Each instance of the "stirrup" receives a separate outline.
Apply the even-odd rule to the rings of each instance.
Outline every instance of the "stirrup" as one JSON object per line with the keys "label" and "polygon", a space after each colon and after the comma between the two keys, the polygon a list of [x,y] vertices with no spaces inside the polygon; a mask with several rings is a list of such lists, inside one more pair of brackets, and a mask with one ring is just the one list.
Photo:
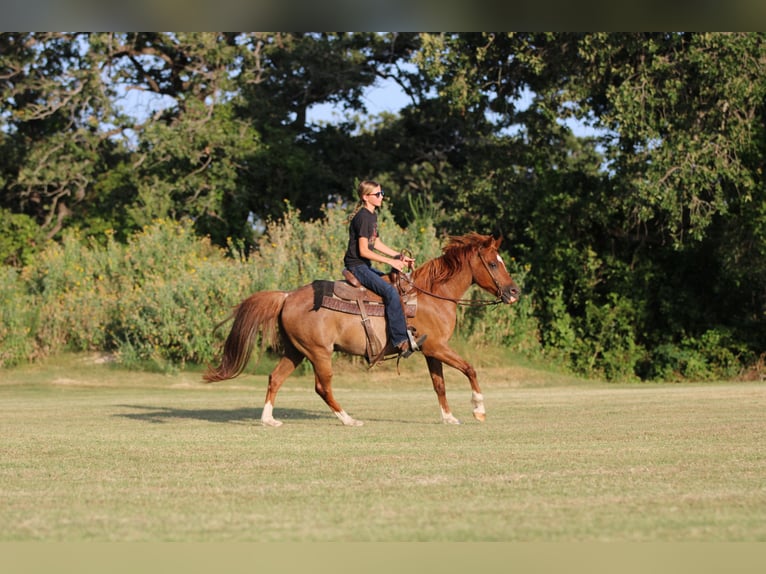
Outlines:
{"label": "stirrup", "polygon": [[407,358],[412,355],[416,351],[421,350],[421,347],[427,337],[425,334],[419,337],[416,342],[413,334],[408,329],[409,344],[408,348],[400,352],[400,358]]}
{"label": "stirrup", "polygon": [[426,339],[428,335],[424,335],[417,340],[415,338],[414,329],[407,328],[407,333],[410,343],[410,347],[412,351],[419,351],[423,343]]}

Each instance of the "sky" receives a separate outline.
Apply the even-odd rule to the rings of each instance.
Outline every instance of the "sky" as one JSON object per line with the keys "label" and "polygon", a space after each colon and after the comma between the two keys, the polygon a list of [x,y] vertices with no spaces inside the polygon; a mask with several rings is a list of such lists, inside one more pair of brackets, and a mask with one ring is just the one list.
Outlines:
{"label": "sky", "polygon": [[[364,98],[368,113],[373,117],[385,112],[396,114],[411,102],[408,97],[394,80],[387,80],[379,79],[374,85],[366,89],[364,93]],[[139,122],[145,121],[153,112],[176,103],[172,98],[160,96],[147,91],[135,90],[128,90],[120,103]],[[307,111],[307,121],[317,123],[336,123],[342,121],[345,113],[341,106],[326,103],[311,106]],[[589,127],[574,119],[569,119],[563,122],[570,127],[575,135],[581,137],[598,135],[599,131]],[[531,101],[532,94],[528,92],[523,94],[520,101],[517,105],[522,109]]]}
{"label": "sky", "polygon": [[[395,81],[391,80],[378,80],[376,84],[366,89],[364,95],[365,103],[369,114],[373,116],[386,112],[396,113],[411,102]],[[307,120],[313,122],[334,122],[342,118],[343,110],[332,104],[320,104],[312,106],[307,112]]]}
{"label": "sky", "polygon": [[[385,112],[396,113],[411,102],[396,82],[392,80],[379,80],[376,84],[366,90],[364,96],[369,114],[374,116]],[[320,104],[311,107],[307,112],[307,120],[314,122],[325,122],[332,123],[341,119],[344,112],[341,108],[331,104]],[[577,137],[597,136],[602,132],[598,130],[587,126],[573,118],[562,120],[564,124],[569,126]],[[532,100],[532,92],[525,91],[516,106],[520,109],[524,109]]]}

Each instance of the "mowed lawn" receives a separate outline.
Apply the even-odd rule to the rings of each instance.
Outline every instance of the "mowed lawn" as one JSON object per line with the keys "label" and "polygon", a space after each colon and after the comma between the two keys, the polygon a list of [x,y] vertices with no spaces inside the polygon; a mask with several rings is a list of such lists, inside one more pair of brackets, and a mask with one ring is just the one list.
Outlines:
{"label": "mowed lawn", "polygon": [[766,384],[762,382],[687,384],[611,384],[585,381],[528,367],[492,364],[478,368],[487,407],[487,423],[478,423],[471,418],[470,389],[460,373],[447,369],[448,399],[462,426],[444,426],[422,358],[403,361],[400,376],[391,362],[368,373],[362,366],[345,365],[335,377],[336,396],[349,414],[365,422],[364,427],[344,428],[313,391],[313,378],[306,370],[288,380],[279,395],[274,415],[286,423],[281,428],[263,428],[259,423],[267,376],[251,373],[229,382],[204,385],[198,371],[169,375],[129,372],[77,356],[0,372],[0,541],[749,541],[766,541]]}

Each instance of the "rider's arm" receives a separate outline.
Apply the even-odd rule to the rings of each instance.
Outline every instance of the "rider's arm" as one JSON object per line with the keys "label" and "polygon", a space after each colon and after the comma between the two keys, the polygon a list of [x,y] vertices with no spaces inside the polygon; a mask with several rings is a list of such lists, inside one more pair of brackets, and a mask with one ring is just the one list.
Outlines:
{"label": "rider's arm", "polygon": [[369,240],[365,237],[360,237],[358,247],[359,255],[364,258],[377,262],[387,264],[400,271],[405,267],[405,262],[399,259],[394,259],[395,256],[398,256],[398,252],[385,245],[380,238],[376,238],[374,250],[369,247]]}

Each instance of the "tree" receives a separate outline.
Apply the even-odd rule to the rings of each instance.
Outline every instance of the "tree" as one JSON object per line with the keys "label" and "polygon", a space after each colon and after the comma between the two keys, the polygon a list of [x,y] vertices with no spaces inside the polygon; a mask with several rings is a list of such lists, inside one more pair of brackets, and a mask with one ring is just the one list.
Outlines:
{"label": "tree", "polygon": [[[591,371],[612,369],[619,360],[627,367],[625,374],[641,371],[642,355],[663,344],[698,345],[710,331],[727,334],[716,339],[742,355],[741,340],[752,350],[766,347],[762,326],[764,314],[763,174],[764,55],[762,34],[443,34],[424,39],[422,55],[415,58],[449,112],[448,118],[464,118],[463,127],[456,126],[464,169],[449,161],[438,169],[451,187],[438,189],[433,200],[448,208],[446,219],[456,227],[498,222],[511,237],[514,249],[533,265],[528,284],[537,302],[543,344],[571,353],[573,363]],[[563,120],[574,117],[602,131],[599,140],[574,138]],[[518,96],[528,90],[532,95],[530,107],[520,110]],[[487,130],[484,118],[492,120],[494,129]]]}
{"label": "tree", "polygon": [[[58,239],[65,226],[79,226],[87,237],[111,228],[119,239],[157,218],[192,219],[197,232],[217,243],[256,246],[258,225],[280,217],[290,205],[306,219],[322,217],[324,205],[354,201],[354,179],[377,178],[387,191],[387,203],[400,225],[429,220],[443,233],[502,231],[508,254],[526,264],[526,295],[533,299],[542,346],[582,371],[614,377],[684,371],[673,359],[693,353],[712,369],[735,356],[745,363],[766,347],[766,189],[764,185],[764,34],[672,33],[387,33],[111,33],[107,34],[3,33],[0,38],[0,218],[15,238],[0,245],[2,261],[22,265],[46,238]],[[363,93],[381,77],[396,80],[412,101],[399,114],[368,117]],[[332,102],[348,112],[336,125],[315,125],[307,121],[310,106]],[[153,104],[143,116],[125,106],[132,93]],[[596,137],[572,133],[572,120],[596,129]]]}
{"label": "tree", "polygon": [[[381,150],[369,133],[357,133],[366,110],[362,92],[381,78],[396,76],[399,64],[407,60],[420,41],[415,34],[339,33],[279,33],[275,34],[250,34],[242,37],[242,44],[252,61],[248,79],[241,83],[241,96],[237,100],[237,116],[251,123],[262,136],[264,145],[247,166],[247,183],[241,201],[253,213],[262,218],[277,217],[283,213],[285,200],[300,208],[305,219],[319,217],[325,204],[354,200],[353,181],[386,169],[389,150]],[[337,125],[309,125],[306,120],[308,107],[321,103],[332,103],[343,107],[348,113],[347,120]]]}

